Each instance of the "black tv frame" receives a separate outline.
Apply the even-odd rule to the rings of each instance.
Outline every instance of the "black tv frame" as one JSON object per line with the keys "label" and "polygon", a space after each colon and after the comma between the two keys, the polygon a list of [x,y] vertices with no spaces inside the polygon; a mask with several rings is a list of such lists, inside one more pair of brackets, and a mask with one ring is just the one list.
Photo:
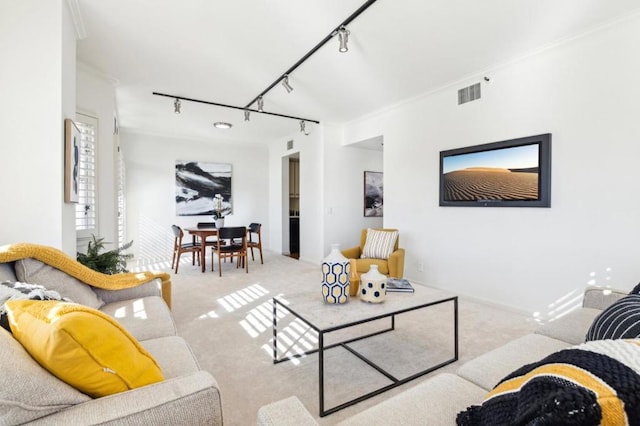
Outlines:
{"label": "black tv frame", "polygon": [[[440,167],[439,206],[500,207],[542,207],[546,208],[551,207],[551,133],[543,134],[478,145],[442,151],[440,153]],[[480,197],[474,200],[445,200],[445,181],[444,164],[446,158],[468,154],[503,150],[528,145],[538,145],[538,199],[516,199],[484,198]]]}

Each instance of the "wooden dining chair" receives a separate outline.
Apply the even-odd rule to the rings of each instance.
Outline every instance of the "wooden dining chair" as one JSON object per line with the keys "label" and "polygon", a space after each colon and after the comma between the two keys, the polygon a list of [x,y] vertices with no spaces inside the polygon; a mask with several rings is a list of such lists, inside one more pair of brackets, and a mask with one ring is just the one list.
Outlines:
{"label": "wooden dining chair", "polygon": [[[222,260],[228,258],[232,261],[237,255],[236,266],[238,268],[242,265],[248,274],[247,249],[247,228],[243,227],[224,227],[218,229],[218,237],[217,244],[212,249],[212,257],[218,255],[219,276],[222,276]],[[212,260],[212,272],[214,269],[214,263]]]}
{"label": "wooden dining chair", "polygon": [[172,260],[172,270],[175,264],[175,272],[177,275],[178,271],[180,257],[183,253],[187,252],[191,252],[193,257],[192,260],[192,264],[195,265],[195,261],[197,256],[199,266],[202,258],[201,247],[199,243],[197,245],[195,242],[191,243],[183,243],[184,232],[180,227],[176,225],[172,225],[172,230],[174,234],[175,239],[174,240],[173,255]]}
{"label": "wooden dining chair", "polygon": [[[259,250],[261,264],[263,264],[263,256],[261,236],[261,223],[251,223],[247,229],[248,238],[247,245],[248,249],[251,249],[252,260],[255,261],[254,254],[254,248]],[[253,236],[255,233],[255,237]]]}

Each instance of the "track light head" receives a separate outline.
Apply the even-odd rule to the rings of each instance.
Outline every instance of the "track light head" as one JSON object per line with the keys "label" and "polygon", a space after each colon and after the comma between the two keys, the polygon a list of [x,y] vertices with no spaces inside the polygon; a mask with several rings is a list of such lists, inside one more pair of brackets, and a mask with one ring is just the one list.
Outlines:
{"label": "track light head", "polygon": [[259,112],[263,112],[264,110],[264,101],[262,96],[259,96],[257,100],[257,109]]}
{"label": "track light head", "polygon": [[250,121],[250,111],[245,109],[244,112],[244,121],[246,122]]}
{"label": "track light head", "polygon": [[303,120],[301,120],[300,123],[300,132],[307,136],[309,135],[309,133],[306,129],[306,122]]}
{"label": "track light head", "polygon": [[343,53],[348,51],[348,47],[347,45],[350,32],[346,27],[343,26],[342,25],[338,31],[339,45],[339,51]]}
{"label": "track light head", "polygon": [[179,98],[176,98],[174,102],[174,113],[179,114],[181,113],[181,102]]}
{"label": "track light head", "polygon": [[282,80],[282,84],[285,89],[286,89],[287,93],[291,93],[294,89],[293,88],[289,83],[289,79],[287,74],[285,74],[283,79]]}

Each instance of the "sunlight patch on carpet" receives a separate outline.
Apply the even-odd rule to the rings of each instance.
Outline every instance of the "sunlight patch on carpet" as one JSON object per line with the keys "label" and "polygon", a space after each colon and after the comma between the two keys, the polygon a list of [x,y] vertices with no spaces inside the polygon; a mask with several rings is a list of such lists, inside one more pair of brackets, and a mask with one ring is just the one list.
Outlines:
{"label": "sunlight patch on carpet", "polygon": [[249,322],[245,320],[243,320],[239,322],[239,323],[244,330],[251,336],[249,337],[255,338],[259,336],[259,333],[255,330],[253,326],[249,324]]}
{"label": "sunlight patch on carpet", "polygon": [[197,318],[201,319],[218,318],[219,318],[219,315],[214,311],[210,311],[206,313]]}
{"label": "sunlight patch on carpet", "polygon": [[[240,326],[253,338],[255,338],[266,331],[272,329],[273,321],[273,313],[272,309],[273,305],[271,301],[269,300],[248,311],[244,319],[239,322]],[[280,313],[279,317],[285,316],[284,313]]]}
{"label": "sunlight patch on carpet", "polygon": [[[296,317],[288,324],[283,326],[281,321],[278,329],[277,352],[275,355],[277,359],[287,359],[295,365],[300,365],[301,359],[307,357],[309,352],[317,350],[318,338],[318,333]],[[262,345],[262,349],[266,352],[271,359],[274,359],[273,346],[273,338],[270,338],[268,343]],[[277,310],[279,319],[285,316],[285,312]]]}
{"label": "sunlight patch on carpet", "polygon": [[258,283],[257,283],[234,292],[217,299],[217,302],[228,312],[233,312],[240,309],[244,306],[257,300],[263,297],[270,292],[267,290]]}

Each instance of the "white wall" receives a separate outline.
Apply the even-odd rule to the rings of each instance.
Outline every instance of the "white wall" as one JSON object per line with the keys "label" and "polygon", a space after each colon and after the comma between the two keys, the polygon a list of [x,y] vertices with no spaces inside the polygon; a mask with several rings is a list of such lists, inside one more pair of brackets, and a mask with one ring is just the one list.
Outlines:
{"label": "white wall", "polygon": [[[151,260],[166,260],[171,253],[173,241],[171,225],[175,224],[185,227],[194,226],[201,221],[213,221],[209,216],[176,216],[175,195],[175,160],[226,163],[232,164],[232,183],[233,213],[225,218],[225,225],[248,225],[252,222],[262,223],[265,230],[270,229],[268,187],[268,149],[264,146],[240,144],[230,142],[177,139],[154,135],[134,133],[121,128],[120,143],[124,153],[126,167],[127,239],[135,241],[131,251],[138,259]],[[263,245],[265,249],[270,249],[270,243],[265,238]]]}
{"label": "white wall", "polygon": [[[635,195],[640,169],[636,164],[640,154],[640,121],[637,116],[640,85],[634,83],[640,73],[640,58],[634,53],[640,37],[640,18],[636,17],[490,72],[494,84],[483,87],[483,99],[458,107],[456,89],[481,80],[483,74],[424,97],[348,124],[342,132],[333,125],[311,126],[311,136],[293,136],[301,157],[301,258],[317,263],[328,251],[328,245],[360,227],[354,211],[361,209],[361,188],[353,188],[362,165],[354,166],[354,155],[343,145],[379,135],[384,136],[385,208],[384,226],[398,226],[407,251],[406,276],[424,283],[550,316],[556,315],[554,303],[577,296],[585,285],[594,284],[631,288],[639,279],[640,198]],[[65,1],[0,0],[0,52],[5,66],[0,67],[0,175],[5,183],[1,196],[12,203],[0,213],[4,225],[0,243],[27,241],[60,247],[71,255],[76,251],[72,204],[63,203],[63,119],[76,113],[75,37]],[[246,148],[222,141],[187,141],[132,133],[121,136],[128,165],[128,231],[137,255],[166,257],[170,247],[170,224],[191,225],[201,218],[174,216],[174,160],[191,159],[233,163],[235,212],[230,223],[262,222],[265,226],[267,247],[281,250],[282,220],[282,157],[292,153],[285,150],[286,141],[275,141],[270,148]],[[551,209],[445,208],[438,207],[438,153],[442,150],[546,132],[553,133],[552,202]],[[84,87],[78,99],[88,103]],[[417,271],[419,261],[425,264],[425,272]],[[101,98],[99,104],[111,102]]]}
{"label": "white wall", "polygon": [[[288,185],[283,182],[282,159],[299,152],[300,171],[300,260],[317,263],[322,258],[323,226],[322,208],[323,204],[323,149],[324,125],[308,125],[309,136],[297,132],[282,140],[274,141],[269,145],[269,191],[270,207],[269,212],[271,228],[267,229],[263,228],[263,233],[268,233],[268,238],[274,250],[280,253],[288,252],[288,241],[283,241],[283,227],[288,223],[288,219],[283,222],[283,218],[289,218],[288,210],[283,207],[283,193],[288,193]],[[285,149],[288,140],[293,140],[294,148],[290,150]]]}
{"label": "white wall", "polygon": [[382,227],[384,218],[364,216],[364,171],[374,171],[383,172],[383,152],[359,148],[344,145],[342,128],[335,126],[325,126],[324,148],[325,152],[325,204],[324,211],[326,227],[324,231],[325,239],[323,248],[325,255],[329,253],[331,244],[338,243],[342,249],[359,245],[360,241],[361,229],[369,227]]}
{"label": "white wall", "polygon": [[[300,260],[318,264],[328,254],[332,243],[339,243],[343,249],[359,244],[360,232],[363,227],[378,227],[383,225],[382,218],[365,218],[363,212],[364,170],[383,171],[382,152],[344,146],[343,127],[329,122],[308,127],[311,131],[309,137],[296,132],[284,140],[271,142],[269,151],[270,187],[269,197],[271,201],[270,215],[272,228],[268,230],[271,243],[275,250],[283,253],[288,252],[287,241],[283,241],[282,234],[286,235],[287,220],[283,221],[282,217],[289,217],[284,206],[283,194],[288,193],[288,186],[282,181],[287,179],[287,170],[283,170],[282,159],[296,153],[300,153]],[[286,149],[287,140],[293,140],[295,147],[291,150]]]}
{"label": "white wall", "polygon": [[[407,253],[405,275],[417,281],[551,317],[558,315],[563,309],[559,305],[576,297],[587,284],[607,285],[629,289],[640,280],[640,220],[640,197],[636,196],[640,173],[640,122],[638,115],[640,56],[634,54],[640,35],[640,18],[636,17],[490,72],[494,84],[482,86],[482,99],[461,106],[457,105],[457,89],[481,80],[483,74],[414,101],[351,123],[345,128],[346,142],[384,134],[385,226],[398,224]],[[458,208],[438,206],[439,150],[497,141],[547,132],[553,133],[552,162],[552,208]],[[424,262],[425,272],[418,272],[417,262]]]}
{"label": "white wall", "polygon": [[0,52],[3,64],[0,68],[0,91],[2,98],[0,105],[0,177],[3,182],[0,197],[7,203],[2,210],[0,222],[4,224],[0,243],[32,242],[56,247],[75,256],[75,231],[73,204],[64,204],[64,118],[74,118],[75,111],[75,32],[66,3],[61,0],[41,1],[34,0],[12,1],[2,0],[0,4]]}
{"label": "white wall", "polygon": [[[77,111],[98,118],[98,150],[97,154],[98,162],[98,198],[97,202],[98,214],[98,226],[97,235],[114,244],[106,248],[110,249],[117,247],[117,200],[116,175],[115,170],[117,149],[115,145],[114,130],[115,93],[114,86],[106,78],[97,74],[83,65],[79,65],[77,71]],[[84,244],[80,244],[79,250],[84,251]]]}
{"label": "white wall", "polygon": [[[60,94],[62,101],[62,112],[59,121],[62,127],[62,157],[57,169],[61,170],[61,184],[57,188],[61,188],[59,198],[61,202],[62,215],[60,224],[61,234],[61,244],[57,247],[74,257],[76,253],[75,205],[63,202],[64,193],[64,118],[74,118],[76,109],[76,34],[70,11],[66,0],[61,6],[62,25],[61,50],[61,87]],[[37,2],[39,7],[40,2]]]}

